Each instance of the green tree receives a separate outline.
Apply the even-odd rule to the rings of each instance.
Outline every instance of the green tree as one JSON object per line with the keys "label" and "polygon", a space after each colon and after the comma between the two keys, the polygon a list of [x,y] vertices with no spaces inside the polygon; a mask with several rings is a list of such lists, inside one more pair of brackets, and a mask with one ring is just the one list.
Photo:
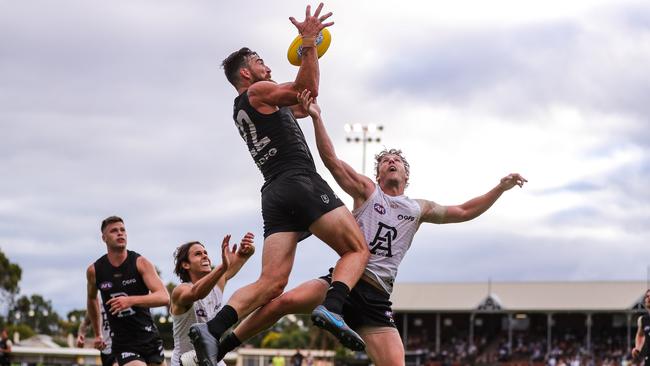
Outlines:
{"label": "green tree", "polygon": [[305,314],[301,315],[289,315],[281,319],[271,328],[253,337],[244,343],[260,348],[303,348],[333,350],[340,346],[340,343],[329,333],[317,327],[312,326],[310,316]]}
{"label": "green tree", "polygon": [[[17,264],[10,262],[0,248],[0,305],[5,304],[9,310],[13,304],[14,297],[19,291],[19,284],[22,274],[22,268]],[[6,320],[10,322],[10,318]]]}
{"label": "green tree", "polygon": [[8,325],[7,330],[9,334],[13,334],[14,332],[18,333],[21,340],[29,338],[35,335],[36,334],[32,328],[25,324],[14,324],[9,326]]}
{"label": "green tree", "polygon": [[[76,337],[80,323],[85,319],[86,309],[75,309],[67,313],[66,318],[59,321],[59,325],[62,335],[72,334]],[[92,333],[92,326],[89,327],[89,332]]]}
{"label": "green tree", "polygon": [[69,322],[78,324],[82,321],[83,321],[86,315],[86,309],[75,309],[70,311],[69,311],[66,316]]}
{"label": "green tree", "polygon": [[34,294],[29,297],[23,296],[17,299],[13,308],[10,312],[9,318],[18,323],[26,324],[37,333],[52,335],[60,330],[59,320],[60,321],[59,315],[53,309],[50,300],[46,300],[40,295]]}

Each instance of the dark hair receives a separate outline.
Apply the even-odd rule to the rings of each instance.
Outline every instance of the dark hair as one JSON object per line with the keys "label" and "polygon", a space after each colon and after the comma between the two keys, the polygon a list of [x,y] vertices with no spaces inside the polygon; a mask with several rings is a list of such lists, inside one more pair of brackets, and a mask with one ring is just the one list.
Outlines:
{"label": "dark hair", "polygon": [[117,216],[109,216],[102,221],[101,226],[101,232],[103,232],[106,227],[111,224],[118,222],[124,223],[123,219]]}
{"label": "dark hair", "polygon": [[[379,164],[384,157],[388,155],[395,155],[399,157],[402,161],[404,165],[406,175],[409,176],[410,174],[410,165],[406,159],[403,155],[401,149],[388,149],[384,148],[381,152],[375,155],[375,175],[377,180],[379,173]],[[408,186],[408,182],[407,180],[406,186]]]}
{"label": "dark hair", "polygon": [[229,82],[236,87],[239,80],[239,69],[247,66],[248,57],[258,54],[246,47],[241,48],[241,49],[230,54],[227,58],[223,60],[221,65]]}
{"label": "dark hair", "polygon": [[189,273],[186,269],[182,267],[182,262],[189,262],[189,250],[193,245],[198,244],[204,246],[201,242],[197,241],[192,241],[181,245],[177,247],[174,253],[174,260],[175,264],[174,273],[180,278],[182,282],[189,282],[191,281]]}

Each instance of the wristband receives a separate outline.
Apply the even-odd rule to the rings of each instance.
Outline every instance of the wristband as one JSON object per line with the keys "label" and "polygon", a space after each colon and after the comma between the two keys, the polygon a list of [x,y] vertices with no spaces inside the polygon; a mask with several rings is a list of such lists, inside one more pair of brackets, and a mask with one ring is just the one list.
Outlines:
{"label": "wristband", "polygon": [[317,38],[313,36],[309,37],[302,36],[302,48],[311,48],[316,47],[315,41],[316,39]]}

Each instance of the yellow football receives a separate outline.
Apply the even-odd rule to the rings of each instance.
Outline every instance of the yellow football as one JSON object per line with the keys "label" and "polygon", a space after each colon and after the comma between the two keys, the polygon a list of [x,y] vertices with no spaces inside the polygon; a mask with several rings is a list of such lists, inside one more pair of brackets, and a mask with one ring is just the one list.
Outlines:
{"label": "yellow football", "polygon": [[[302,38],[299,34],[292,42],[288,50],[287,56],[289,61],[292,65],[299,66],[301,65],[302,57]],[[324,28],[318,35],[315,40],[317,52],[319,58],[324,55],[328,48],[331,42],[331,34],[327,28]]]}

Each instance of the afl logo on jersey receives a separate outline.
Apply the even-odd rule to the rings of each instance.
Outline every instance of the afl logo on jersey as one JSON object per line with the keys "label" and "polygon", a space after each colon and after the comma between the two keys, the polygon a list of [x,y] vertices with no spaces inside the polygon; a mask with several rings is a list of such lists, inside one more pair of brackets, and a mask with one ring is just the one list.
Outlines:
{"label": "afl logo on jersey", "polygon": [[101,291],[102,290],[108,290],[112,288],[113,286],[112,282],[106,281],[107,282],[102,282],[99,287]]}
{"label": "afl logo on jersey", "polygon": [[386,209],[380,204],[379,203],[375,203],[374,206],[374,210],[378,213],[382,215],[384,215],[386,213]]}
{"label": "afl logo on jersey", "polygon": [[207,317],[207,312],[202,308],[198,308],[195,310],[196,316],[201,317]]}

